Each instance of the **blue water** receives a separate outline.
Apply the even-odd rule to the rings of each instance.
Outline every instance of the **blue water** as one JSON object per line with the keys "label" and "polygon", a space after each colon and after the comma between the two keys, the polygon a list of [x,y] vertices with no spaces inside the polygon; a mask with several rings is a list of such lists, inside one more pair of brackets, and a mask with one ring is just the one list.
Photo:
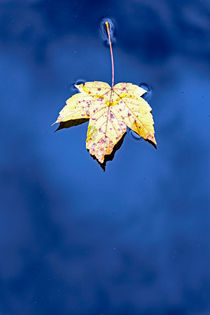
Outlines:
{"label": "blue water", "polygon": [[[0,315],[198,315],[210,315],[210,175],[209,171],[210,135],[210,2],[206,0],[201,1],[153,0],[117,0],[111,1],[57,0],[0,0],[0,95],[1,99],[0,188]],[[151,104],[155,123],[157,150],[148,142],[135,140],[129,132],[113,160],[108,162],[105,173],[85,149],[87,123],[79,126],[54,132],[56,126],[50,127],[68,98],[73,94],[72,84],[78,80],[98,80],[111,82],[111,71],[109,50],[102,37],[100,23],[105,16],[116,22],[114,52],[116,82],[146,83],[152,90]]]}

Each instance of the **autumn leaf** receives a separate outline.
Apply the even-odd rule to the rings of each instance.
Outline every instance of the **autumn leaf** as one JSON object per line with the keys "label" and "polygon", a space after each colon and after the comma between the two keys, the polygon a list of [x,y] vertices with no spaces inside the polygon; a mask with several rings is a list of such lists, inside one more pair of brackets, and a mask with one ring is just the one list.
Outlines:
{"label": "autumn leaf", "polygon": [[119,83],[114,86],[114,66],[112,48],[109,30],[109,23],[105,22],[109,39],[112,67],[112,83],[111,87],[108,83],[97,81],[91,82],[87,82],[84,84],[75,85],[79,92],[66,101],[66,105],[61,111],[55,123],[63,123],[67,122],[74,126],[74,121],[80,121],[82,122],[89,118],[89,123],[86,142],[86,147],[90,154],[95,157],[101,164],[104,163],[105,156],[110,155],[116,145],[127,131],[127,127],[128,127],[138,134],[138,135],[156,145],[156,141],[154,135],[154,124],[150,106],[142,97],[147,91],[136,85],[129,83]]}

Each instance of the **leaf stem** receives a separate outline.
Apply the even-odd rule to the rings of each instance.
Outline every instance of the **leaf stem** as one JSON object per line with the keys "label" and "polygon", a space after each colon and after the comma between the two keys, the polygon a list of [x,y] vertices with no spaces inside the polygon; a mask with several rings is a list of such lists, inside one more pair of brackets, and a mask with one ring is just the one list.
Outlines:
{"label": "leaf stem", "polygon": [[111,39],[110,35],[109,22],[106,21],[105,23],[108,36],[109,42],[110,51],[111,57],[112,73],[112,89],[114,85],[114,64],[113,55],[112,46]]}

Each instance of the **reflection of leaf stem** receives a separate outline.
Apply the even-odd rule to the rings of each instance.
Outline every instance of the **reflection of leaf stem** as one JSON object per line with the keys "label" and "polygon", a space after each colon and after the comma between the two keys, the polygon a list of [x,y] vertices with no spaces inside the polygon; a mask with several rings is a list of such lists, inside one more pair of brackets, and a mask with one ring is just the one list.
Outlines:
{"label": "reflection of leaf stem", "polygon": [[109,41],[110,51],[111,56],[112,72],[112,89],[114,85],[114,63],[113,56],[112,45],[110,35],[109,26],[109,22],[105,22],[106,27]]}

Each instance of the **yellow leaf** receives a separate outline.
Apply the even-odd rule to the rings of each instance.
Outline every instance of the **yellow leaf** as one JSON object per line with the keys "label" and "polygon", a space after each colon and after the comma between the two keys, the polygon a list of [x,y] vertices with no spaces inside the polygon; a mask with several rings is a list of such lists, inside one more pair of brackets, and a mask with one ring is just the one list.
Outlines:
{"label": "yellow leaf", "polygon": [[110,87],[107,83],[95,81],[82,84],[76,86],[80,92],[66,101],[67,105],[62,109],[56,122],[65,122],[71,120],[78,119],[89,118],[89,123],[87,135],[86,146],[91,155],[95,156],[100,163],[104,162],[105,155],[108,155],[112,153],[114,147],[117,143],[127,131],[127,126],[145,139],[150,141],[156,144],[154,133],[153,120],[151,112],[151,108],[147,102],[141,97],[146,91],[139,86],[129,83],[119,83],[112,87]]}
{"label": "yellow leaf", "polygon": [[70,126],[77,125],[80,119],[82,123],[85,119],[89,119],[89,123],[86,142],[86,147],[89,151],[91,155],[95,157],[100,163],[104,162],[105,156],[111,154],[115,146],[127,131],[127,126],[144,139],[149,141],[156,145],[156,142],[154,134],[154,123],[150,105],[141,97],[147,91],[138,86],[131,83],[119,83],[114,86],[114,66],[112,49],[108,22],[105,22],[109,39],[112,67],[112,83],[111,87],[108,83],[98,81],[88,82],[84,84],[75,85],[80,92],[74,95],[66,101],[66,105],[61,111],[56,121],[58,123],[77,121],[77,123],[70,123]]}

